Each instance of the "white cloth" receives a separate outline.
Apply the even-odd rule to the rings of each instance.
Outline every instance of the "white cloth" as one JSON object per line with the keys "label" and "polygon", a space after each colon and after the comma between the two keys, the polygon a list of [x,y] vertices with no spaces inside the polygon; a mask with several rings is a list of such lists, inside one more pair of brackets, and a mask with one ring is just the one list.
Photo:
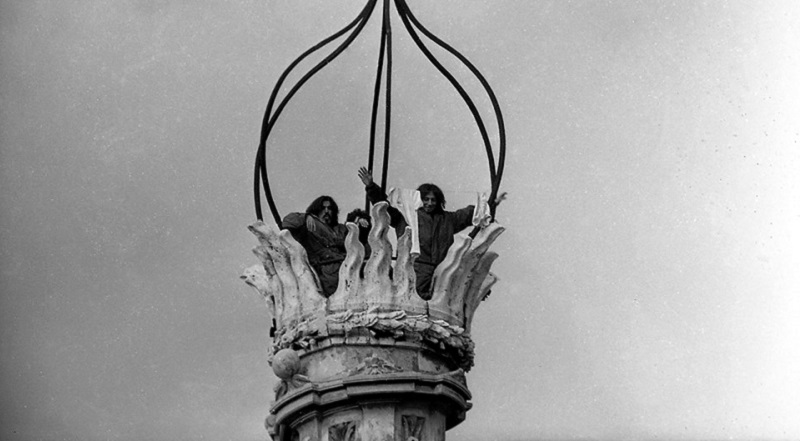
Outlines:
{"label": "white cloth", "polygon": [[417,210],[423,205],[419,191],[410,189],[392,188],[387,195],[387,199],[390,205],[398,210],[402,213],[412,230],[412,243],[411,254],[417,256],[420,254],[419,231],[417,217]]}
{"label": "white cloth", "polygon": [[472,224],[477,227],[484,228],[488,226],[491,222],[491,216],[488,204],[489,195],[485,193],[477,193],[477,202],[473,213]]}

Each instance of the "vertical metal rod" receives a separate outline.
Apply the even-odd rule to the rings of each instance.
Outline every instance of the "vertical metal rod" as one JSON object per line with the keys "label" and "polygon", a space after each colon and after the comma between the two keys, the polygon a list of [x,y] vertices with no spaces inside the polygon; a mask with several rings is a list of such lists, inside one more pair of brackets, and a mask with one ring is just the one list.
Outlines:
{"label": "vertical metal rod", "polygon": [[391,116],[391,90],[392,68],[392,38],[391,31],[390,8],[391,4],[390,0],[384,0],[384,10],[383,23],[384,33],[386,37],[387,60],[386,79],[384,135],[384,148],[381,186],[385,192],[387,188],[390,140]]}
{"label": "vertical metal rod", "polygon": [[[374,88],[372,109],[371,114],[370,130],[369,147],[367,168],[370,173],[373,174],[375,142],[377,122],[378,107],[380,96],[380,88],[383,71],[386,48],[386,35],[383,29],[382,23],[381,32],[381,38],[379,51],[378,64]],[[369,199],[365,195],[365,211],[369,211]]]}

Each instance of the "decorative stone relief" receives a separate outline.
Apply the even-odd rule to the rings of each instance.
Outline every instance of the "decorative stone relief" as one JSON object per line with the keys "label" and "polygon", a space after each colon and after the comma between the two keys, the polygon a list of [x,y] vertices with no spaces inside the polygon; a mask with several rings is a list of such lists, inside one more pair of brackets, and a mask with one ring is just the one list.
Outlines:
{"label": "decorative stone relief", "polygon": [[358,426],[356,421],[349,421],[329,426],[328,431],[328,441],[359,441],[358,433],[357,432]]}
{"label": "decorative stone relief", "polygon": [[424,417],[409,415],[402,415],[401,420],[400,435],[399,440],[406,441],[422,441],[422,432],[425,421]]}
{"label": "decorative stone relief", "polygon": [[285,348],[312,349],[316,347],[317,341],[332,336],[345,336],[360,328],[366,329],[375,337],[390,337],[396,340],[401,340],[414,338],[437,348],[440,352],[453,360],[457,365],[465,370],[469,370],[474,365],[474,344],[461,327],[452,325],[443,320],[434,319],[426,315],[408,315],[405,310],[381,312],[375,307],[367,311],[356,312],[349,310],[327,316],[310,318],[294,326],[281,329],[274,336],[272,351],[276,353]]}
{"label": "decorative stone relief", "polygon": [[373,355],[373,356],[367,358],[361,363],[350,371],[350,376],[363,374],[370,375],[374,375],[397,372],[401,372],[403,370],[390,362],[382,358]]}
{"label": "decorative stone relief", "polygon": [[276,417],[274,414],[270,413],[265,419],[264,423],[265,427],[269,433],[273,432],[273,429],[276,423]]}
{"label": "decorative stone relief", "polygon": [[287,380],[282,380],[274,387],[275,397],[276,400],[281,398],[287,393],[291,390],[299,388],[303,386],[304,384],[309,383],[309,379],[306,376],[299,375]]}

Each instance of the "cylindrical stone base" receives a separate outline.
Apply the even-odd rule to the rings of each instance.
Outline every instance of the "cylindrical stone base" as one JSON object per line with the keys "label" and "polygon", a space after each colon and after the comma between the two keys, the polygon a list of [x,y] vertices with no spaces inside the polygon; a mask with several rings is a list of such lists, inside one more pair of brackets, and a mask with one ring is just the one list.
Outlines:
{"label": "cylindrical stone base", "polygon": [[464,420],[466,411],[471,407],[468,401],[471,397],[461,370],[448,371],[448,366],[412,347],[386,348],[344,345],[331,347],[305,354],[302,358],[303,371],[307,376],[303,383],[295,383],[272,407],[267,429],[276,441],[445,441],[445,431]]}

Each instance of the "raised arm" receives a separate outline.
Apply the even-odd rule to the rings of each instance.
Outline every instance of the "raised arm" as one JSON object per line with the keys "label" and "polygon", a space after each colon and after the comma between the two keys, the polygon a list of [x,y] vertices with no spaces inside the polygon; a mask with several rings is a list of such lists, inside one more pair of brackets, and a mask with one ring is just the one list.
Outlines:
{"label": "raised arm", "polygon": [[[379,185],[374,182],[373,177],[369,170],[365,167],[360,167],[358,171],[358,175],[364,185],[367,196],[371,204],[376,204],[376,203],[389,200],[385,192]],[[398,233],[400,235],[405,231],[405,227],[408,223],[400,211],[395,208],[396,207],[389,206],[388,211],[390,218],[390,224]]]}
{"label": "raised arm", "polygon": [[375,203],[387,200],[387,196],[384,190],[374,182],[372,175],[366,167],[361,167],[358,171],[358,175],[362,182],[365,186],[365,190],[370,203],[375,204]]}
{"label": "raised arm", "polygon": [[472,219],[475,208],[475,205],[469,205],[465,207],[455,211],[454,213],[455,223],[455,232],[460,231],[472,225]]}

